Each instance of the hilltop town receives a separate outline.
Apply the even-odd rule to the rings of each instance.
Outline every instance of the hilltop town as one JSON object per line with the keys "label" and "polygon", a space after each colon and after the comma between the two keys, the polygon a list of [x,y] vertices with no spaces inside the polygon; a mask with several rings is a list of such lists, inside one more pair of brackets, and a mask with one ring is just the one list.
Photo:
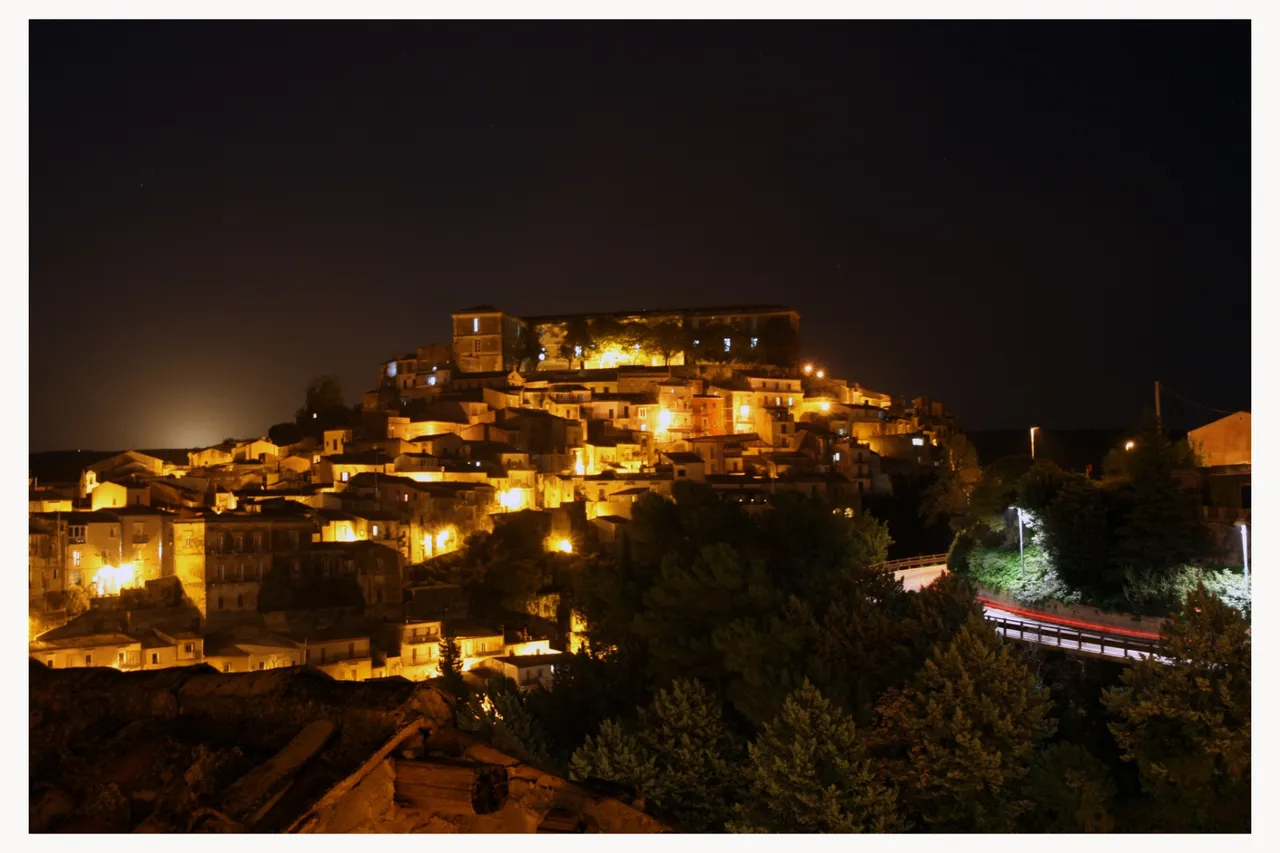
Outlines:
{"label": "hilltop town", "polygon": [[29,592],[32,659],[52,668],[107,666],[128,672],[203,663],[228,673],[310,665],[344,681],[399,676],[418,681],[439,676],[439,641],[447,635],[458,642],[462,669],[479,677],[504,673],[523,685],[549,681],[557,653],[577,650],[583,625],[554,583],[500,601],[475,601],[460,584],[442,583],[433,567],[456,557],[471,537],[510,524],[537,532],[547,550],[568,560],[614,546],[625,536],[634,503],[647,493],[669,496],[677,482],[703,483],[721,499],[763,512],[780,490],[822,495],[844,515],[937,465],[957,424],[935,400],[900,398],[829,374],[821,358],[803,350],[798,312],[778,304],[585,315],[518,317],[487,305],[453,313],[451,343],[426,345],[377,365],[377,383],[354,412],[315,387],[297,418],[263,436],[185,451],[127,451],[96,459],[71,482],[31,482]]}

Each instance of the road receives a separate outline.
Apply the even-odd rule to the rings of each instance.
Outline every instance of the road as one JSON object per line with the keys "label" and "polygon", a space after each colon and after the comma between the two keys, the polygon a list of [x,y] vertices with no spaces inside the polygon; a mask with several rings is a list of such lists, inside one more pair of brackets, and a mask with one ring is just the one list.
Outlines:
{"label": "road", "polygon": [[[984,611],[988,619],[1007,620],[993,623],[996,632],[1014,639],[1021,639],[1052,647],[1106,657],[1142,659],[1150,655],[1145,645],[1151,641],[1145,638],[1130,638],[1120,635],[1108,633],[1104,625],[1096,629],[1068,626],[1037,619],[1023,612],[1015,613],[985,604]],[[1123,648],[1127,642],[1140,648]]]}
{"label": "road", "polygon": [[[1039,619],[1027,611],[1015,612],[984,604],[984,612],[989,619],[1004,620],[1007,624],[995,623],[997,632],[1015,639],[1023,639],[1048,646],[1108,657],[1139,659],[1147,656],[1145,649],[1124,649],[1125,636],[1108,630],[1107,626],[1067,625]],[[946,571],[945,565],[932,565],[899,570],[893,574],[902,581],[904,590],[916,591],[931,584]],[[1134,645],[1143,645],[1144,638],[1134,638]]]}
{"label": "road", "polygon": [[909,591],[916,591],[931,584],[942,574],[946,573],[946,565],[939,565],[918,567],[895,572],[895,577],[902,579],[904,590]]}

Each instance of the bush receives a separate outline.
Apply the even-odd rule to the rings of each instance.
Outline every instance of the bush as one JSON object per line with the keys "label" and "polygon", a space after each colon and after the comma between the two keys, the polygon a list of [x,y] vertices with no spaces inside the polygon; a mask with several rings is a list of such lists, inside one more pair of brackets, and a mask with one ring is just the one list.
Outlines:
{"label": "bush", "polygon": [[1248,618],[1251,613],[1251,591],[1245,585],[1243,576],[1228,570],[1214,570],[1192,565],[1187,565],[1166,573],[1130,571],[1125,574],[1124,599],[1130,607],[1141,614],[1161,616],[1177,612],[1187,596],[1201,584],[1213,595]]}

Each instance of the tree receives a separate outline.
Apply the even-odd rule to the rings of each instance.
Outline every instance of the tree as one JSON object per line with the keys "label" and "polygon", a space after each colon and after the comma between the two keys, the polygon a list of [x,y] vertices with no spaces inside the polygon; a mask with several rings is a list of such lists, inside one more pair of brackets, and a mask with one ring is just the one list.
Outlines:
{"label": "tree", "polygon": [[295,423],[284,422],[271,426],[268,431],[268,437],[271,442],[279,446],[291,445],[301,441],[303,437],[301,430]]}
{"label": "tree", "polygon": [[679,324],[669,321],[658,325],[653,329],[652,342],[652,347],[664,360],[664,365],[669,366],[671,358],[685,349],[686,334]]}
{"label": "tree", "polygon": [[1037,744],[1054,732],[1047,698],[1023,663],[1011,653],[981,616],[975,613],[950,643],[937,647],[907,689],[889,691],[879,705],[876,737],[886,761],[885,770],[897,784],[905,816],[941,832],[1011,832],[1031,804],[1024,799],[1021,780],[1027,775]]}
{"label": "tree", "polygon": [[462,662],[461,651],[456,639],[451,633],[445,633],[439,643],[439,669],[447,689],[459,696],[464,693],[464,683],[462,679]]}
{"label": "tree", "polygon": [[341,384],[337,377],[332,375],[322,375],[311,380],[307,387],[304,406],[304,411],[309,414],[322,412],[345,407]]}
{"label": "tree", "polygon": [[562,356],[570,360],[571,365],[574,358],[578,359],[580,368],[584,366],[586,356],[595,346],[591,329],[585,317],[575,316],[567,321],[562,344]]}
{"label": "tree", "polygon": [[1124,574],[1114,561],[1114,543],[1117,537],[1117,531],[1128,508],[1126,495],[1112,487],[1097,485],[1083,478],[1072,478],[1065,482],[1041,519],[1041,535],[1058,574],[1069,587],[1105,595],[1119,593]]}
{"label": "tree", "polygon": [[538,357],[542,352],[542,347],[533,329],[521,325],[516,332],[512,353],[516,364],[516,369],[521,372],[536,370],[539,359]]}
{"label": "tree", "polygon": [[1114,830],[1115,823],[1112,811],[1116,793],[1115,784],[1107,767],[1084,748],[1076,744],[1060,742],[1048,746],[1037,753],[1027,780],[1027,798],[1036,805],[1025,816],[1025,828],[1031,831],[1073,833],[1108,833]]}
{"label": "tree", "polygon": [[1106,691],[1103,702],[1115,720],[1110,727],[1125,759],[1137,765],[1142,788],[1150,801],[1150,828],[1171,832],[1223,831],[1248,832],[1250,828],[1251,756],[1251,644],[1248,624],[1238,611],[1223,604],[1201,586],[1188,595],[1182,613],[1164,622],[1158,653],[1130,667],[1122,677],[1123,686]]}
{"label": "tree", "polygon": [[722,830],[736,800],[741,750],[723,723],[720,700],[695,680],[675,680],[669,690],[659,690],[651,706],[640,711],[635,725],[630,730],[619,721],[606,722],[596,739],[589,738],[569,762],[573,779],[597,778],[635,787],[655,811],[687,831],[704,832]]}
{"label": "tree", "polygon": [[850,717],[838,709],[807,681],[787,697],[777,718],[766,724],[757,740],[748,747],[749,759],[746,770],[747,791],[730,828],[738,832],[884,832],[902,829],[893,789],[877,778]]}
{"label": "tree", "polygon": [[956,531],[969,527],[968,515],[970,496],[981,480],[982,474],[975,448],[963,434],[957,432],[946,445],[942,464],[930,485],[925,489],[919,509],[921,517],[931,524],[946,519]]}
{"label": "tree", "polygon": [[486,733],[495,747],[547,769],[558,769],[550,751],[548,739],[539,721],[528,707],[525,697],[512,679],[501,676],[488,678],[484,692],[471,694],[459,709],[457,716],[459,726],[465,730]]}

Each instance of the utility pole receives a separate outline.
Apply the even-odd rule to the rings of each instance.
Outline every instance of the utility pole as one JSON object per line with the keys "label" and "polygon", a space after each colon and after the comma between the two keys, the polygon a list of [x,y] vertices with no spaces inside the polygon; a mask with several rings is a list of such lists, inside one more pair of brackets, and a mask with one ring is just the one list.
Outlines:
{"label": "utility pole", "polygon": [[1157,428],[1162,431],[1163,428],[1162,423],[1161,408],[1160,385],[1159,381],[1157,380],[1154,385],[1155,389],[1155,412],[1157,424]]}

